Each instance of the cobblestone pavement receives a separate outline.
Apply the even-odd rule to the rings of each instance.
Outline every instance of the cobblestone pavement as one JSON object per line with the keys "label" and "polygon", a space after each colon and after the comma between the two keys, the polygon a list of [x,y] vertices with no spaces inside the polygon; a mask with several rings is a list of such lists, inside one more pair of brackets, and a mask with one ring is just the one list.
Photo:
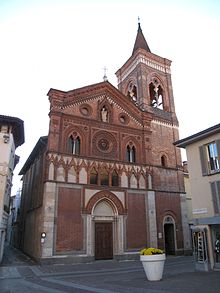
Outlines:
{"label": "cobblestone pavement", "polygon": [[[0,292],[3,293],[49,292],[53,293],[70,292],[77,292],[81,293],[85,292],[114,293],[112,292],[124,293],[135,292],[142,293],[142,292],[151,293],[220,293],[220,271],[208,272],[195,272],[194,267],[193,258],[189,256],[173,257],[168,257],[165,264],[163,279],[157,282],[150,282],[146,279],[144,271],[139,261],[125,261],[121,262],[115,261],[98,261],[86,264],[42,265],[35,264],[32,260],[21,254],[18,250],[7,253],[11,257],[6,257],[0,267]],[[13,264],[13,259],[17,261]]]}

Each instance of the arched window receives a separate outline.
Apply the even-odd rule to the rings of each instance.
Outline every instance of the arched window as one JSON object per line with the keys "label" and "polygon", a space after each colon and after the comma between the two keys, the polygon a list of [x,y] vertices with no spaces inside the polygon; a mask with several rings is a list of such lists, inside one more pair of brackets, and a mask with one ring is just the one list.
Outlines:
{"label": "arched window", "polygon": [[102,169],[104,170],[101,170],[100,177],[100,184],[103,185],[108,186],[109,184],[109,175],[106,169]]}
{"label": "arched window", "polygon": [[98,172],[94,169],[96,168],[92,168],[92,169],[90,173],[90,184],[98,184]]}
{"label": "arched window", "polygon": [[167,166],[167,159],[165,155],[162,155],[161,158],[161,166]]}
{"label": "arched window", "polygon": [[114,170],[112,173],[112,186],[119,186],[119,180],[118,173]]}
{"label": "arched window", "polygon": [[133,101],[137,101],[137,88],[134,84],[130,83],[128,89],[127,96],[131,98],[132,98]]}
{"label": "arched window", "polygon": [[136,160],[136,151],[134,146],[132,146],[128,145],[126,151],[126,160],[131,163],[134,163]]}
{"label": "arched window", "polygon": [[150,103],[152,107],[161,109],[162,111],[163,109],[163,90],[157,79],[154,79],[153,82],[151,82],[149,86],[150,98]]}
{"label": "arched window", "polygon": [[79,136],[75,137],[72,136],[74,135],[71,135],[68,140],[68,149],[70,153],[71,151],[71,154],[78,155],[80,155],[80,140]]}

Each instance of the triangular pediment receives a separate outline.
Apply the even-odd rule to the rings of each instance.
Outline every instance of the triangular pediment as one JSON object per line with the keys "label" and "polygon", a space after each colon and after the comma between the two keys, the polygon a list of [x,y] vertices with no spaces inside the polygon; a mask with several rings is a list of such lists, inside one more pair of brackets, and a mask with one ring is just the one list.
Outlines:
{"label": "triangular pediment", "polygon": [[69,114],[73,113],[73,111],[77,112],[77,109],[79,109],[78,113],[83,115],[85,118],[91,116],[88,114],[92,113],[92,109],[96,108],[98,112],[103,106],[108,108],[108,110],[114,111],[115,115],[119,115],[118,119],[121,124],[131,121],[136,124],[140,126],[142,125],[142,116],[140,108],[130,99],[123,94],[109,82],[105,81],[100,83],[72,90],[67,92],[63,92],[51,89],[48,94],[51,100],[54,96],[57,103],[51,101],[53,108],[59,109],[64,113]]}

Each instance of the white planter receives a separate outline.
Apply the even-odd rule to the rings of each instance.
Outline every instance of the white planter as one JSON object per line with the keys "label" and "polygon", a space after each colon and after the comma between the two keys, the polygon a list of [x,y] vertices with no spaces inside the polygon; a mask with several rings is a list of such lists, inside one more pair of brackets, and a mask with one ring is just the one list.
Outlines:
{"label": "white planter", "polygon": [[140,255],[140,259],[142,263],[148,280],[151,281],[157,281],[162,279],[163,272],[164,268],[164,263],[166,258],[165,254],[157,254],[155,255]]}

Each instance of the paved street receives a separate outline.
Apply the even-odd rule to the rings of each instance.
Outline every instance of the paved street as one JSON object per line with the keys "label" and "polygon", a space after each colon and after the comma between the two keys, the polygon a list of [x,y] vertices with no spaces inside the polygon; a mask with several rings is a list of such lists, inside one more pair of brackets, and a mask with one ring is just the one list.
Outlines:
{"label": "paved street", "polygon": [[195,272],[192,257],[168,257],[165,264],[165,269],[162,281],[154,282],[149,282],[146,278],[140,261],[125,261],[121,262],[115,261],[98,261],[86,264],[60,265],[40,265],[36,264],[30,259],[26,257],[17,250],[8,248],[0,268],[0,293],[10,292],[23,293],[29,292],[33,293],[38,292],[48,292],[52,293],[71,292],[97,292],[101,293],[124,292],[169,293],[197,293],[220,293],[220,271],[210,272]]}

